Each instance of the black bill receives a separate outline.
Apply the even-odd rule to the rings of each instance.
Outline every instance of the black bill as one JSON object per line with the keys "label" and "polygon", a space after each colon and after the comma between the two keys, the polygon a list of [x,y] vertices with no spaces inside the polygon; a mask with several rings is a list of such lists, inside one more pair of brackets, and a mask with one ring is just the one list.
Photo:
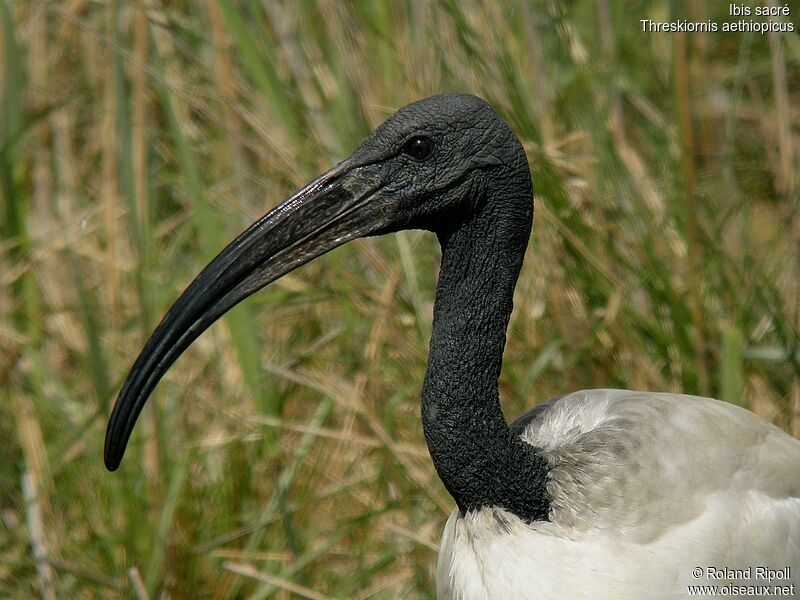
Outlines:
{"label": "black bill", "polygon": [[168,311],[143,348],[122,387],[114,407],[106,432],[104,458],[106,467],[112,471],[118,468],[134,425],[148,397],[167,370],[189,345],[216,320],[243,299],[289,272],[352,239],[373,234],[386,226],[386,218],[378,200],[382,188],[378,177],[369,177],[369,167],[352,167],[346,160],[312,182],[256,222],[240,235],[204,268]]}

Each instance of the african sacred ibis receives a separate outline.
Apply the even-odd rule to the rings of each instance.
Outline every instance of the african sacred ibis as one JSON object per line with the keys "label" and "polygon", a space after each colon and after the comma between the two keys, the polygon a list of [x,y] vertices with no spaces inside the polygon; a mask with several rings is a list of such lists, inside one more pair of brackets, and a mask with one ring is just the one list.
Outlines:
{"label": "african sacred ibis", "polygon": [[519,140],[486,102],[471,95],[437,95],[404,107],[375,130],[352,155],[283,202],[240,235],[205,268],[170,309],[142,350],[121,390],[109,422],[105,444],[105,463],[111,471],[118,467],[136,419],[153,388],[177,357],[216,319],[247,296],[307,262],[355,238],[409,229],[428,229],[438,236],[442,253],[427,371],[422,390],[422,423],[433,463],[457,506],[446,524],[437,566],[437,595],[449,599],[671,599],[687,597],[689,584],[716,584],[733,597],[731,586],[767,584],[756,568],[781,570],[782,578],[768,583],[792,585],[800,597],[800,442],[746,410],[710,399],[675,394],[598,390],[571,393],[536,407],[508,426],[498,400],[498,382],[513,294],[532,226],[533,206],[529,165]]}

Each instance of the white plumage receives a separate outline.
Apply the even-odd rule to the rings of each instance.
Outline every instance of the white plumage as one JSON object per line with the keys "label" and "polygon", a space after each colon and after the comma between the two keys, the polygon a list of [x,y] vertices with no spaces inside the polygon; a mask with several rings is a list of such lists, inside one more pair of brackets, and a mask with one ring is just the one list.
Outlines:
{"label": "white plumage", "polygon": [[[579,391],[552,401],[522,430],[521,438],[539,449],[550,465],[548,492],[552,499],[549,521],[527,524],[503,509],[485,508],[462,515],[454,510],[445,526],[437,568],[437,596],[441,599],[465,600],[634,599],[670,599],[691,597],[689,586],[717,586],[718,597],[787,597],[765,592],[762,586],[794,586],[794,594],[800,598],[800,442],[747,410],[719,401],[687,395],[616,390]],[[767,572],[756,568],[789,569],[787,578],[766,581]],[[723,594],[733,586],[747,586],[744,594]]]}
{"label": "white plumage", "polygon": [[[421,397],[422,425],[435,468],[459,507],[445,527],[437,573],[438,594],[442,600],[671,599],[689,596],[688,585],[717,585],[717,597],[737,597],[724,586],[800,585],[800,442],[741,408],[694,396],[603,390],[580,392],[555,399],[529,412],[509,428],[500,409],[497,384],[515,287],[531,232],[533,209],[530,168],[522,143],[484,100],[466,94],[446,94],[424,99],[402,108],[377,129],[347,158],[253,224],[207,265],[166,314],[139,355],[123,385],[109,421],[104,458],[108,469],[117,469],[138,414],[161,377],[185,348],[224,312],[255,291],[314,258],[355,238],[418,227],[436,232],[442,251],[427,369]],[[756,569],[785,570],[781,580],[767,582]],[[751,596],[774,597],[753,586]],[[723,571],[723,579],[710,578],[711,569]]]}

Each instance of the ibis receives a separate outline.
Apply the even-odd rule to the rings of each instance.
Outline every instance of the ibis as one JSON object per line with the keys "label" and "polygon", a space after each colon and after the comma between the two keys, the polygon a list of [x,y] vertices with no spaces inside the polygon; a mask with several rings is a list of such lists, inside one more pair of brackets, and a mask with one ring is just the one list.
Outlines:
{"label": "ibis", "polygon": [[513,296],[532,228],[533,196],[529,162],[517,136],[484,100],[464,93],[429,97],[403,107],[371,133],[351,155],[252,224],[205,267],[170,308],[141,351],[119,393],[106,431],[104,460],[108,470],[117,470],[140,410],[166,370],[201,333],[235,304],[287,273],[353,239],[411,229],[433,231],[441,247],[441,265],[436,292],[428,362],[421,393],[422,424],[432,462],[456,505],[444,528],[436,571],[437,597],[456,600],[558,599],[671,599],[700,595],[699,586],[720,597],[800,595],[800,441],[747,410],[727,403],[689,395],[603,389],[572,392],[534,407],[509,425],[499,403],[498,384]]}

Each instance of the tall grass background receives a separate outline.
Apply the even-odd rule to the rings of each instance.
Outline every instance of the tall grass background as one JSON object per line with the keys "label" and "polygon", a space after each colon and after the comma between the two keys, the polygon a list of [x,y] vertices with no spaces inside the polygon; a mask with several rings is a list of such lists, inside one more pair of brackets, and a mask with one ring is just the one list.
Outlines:
{"label": "tall grass background", "polygon": [[371,1],[0,1],[0,596],[11,598],[430,598],[438,537],[452,504],[429,461],[418,416],[439,254],[433,237],[416,231],[353,243],[291,274],[238,307],[199,339],[160,384],[141,418],[119,472],[106,473],[101,458],[105,423],[120,383],[157,320],[199,269],[239,231],[306,181],[348,155],[368,132],[404,103],[441,91],[467,91],[485,97],[516,131],[528,151],[536,192],[536,224],[517,293],[500,386],[507,418],[564,391],[603,386],[675,391],[715,396],[743,406],[800,436],[800,266],[800,42],[797,5],[789,17],[794,34],[642,33],[639,19],[727,22],[728,3],[708,1]]}

